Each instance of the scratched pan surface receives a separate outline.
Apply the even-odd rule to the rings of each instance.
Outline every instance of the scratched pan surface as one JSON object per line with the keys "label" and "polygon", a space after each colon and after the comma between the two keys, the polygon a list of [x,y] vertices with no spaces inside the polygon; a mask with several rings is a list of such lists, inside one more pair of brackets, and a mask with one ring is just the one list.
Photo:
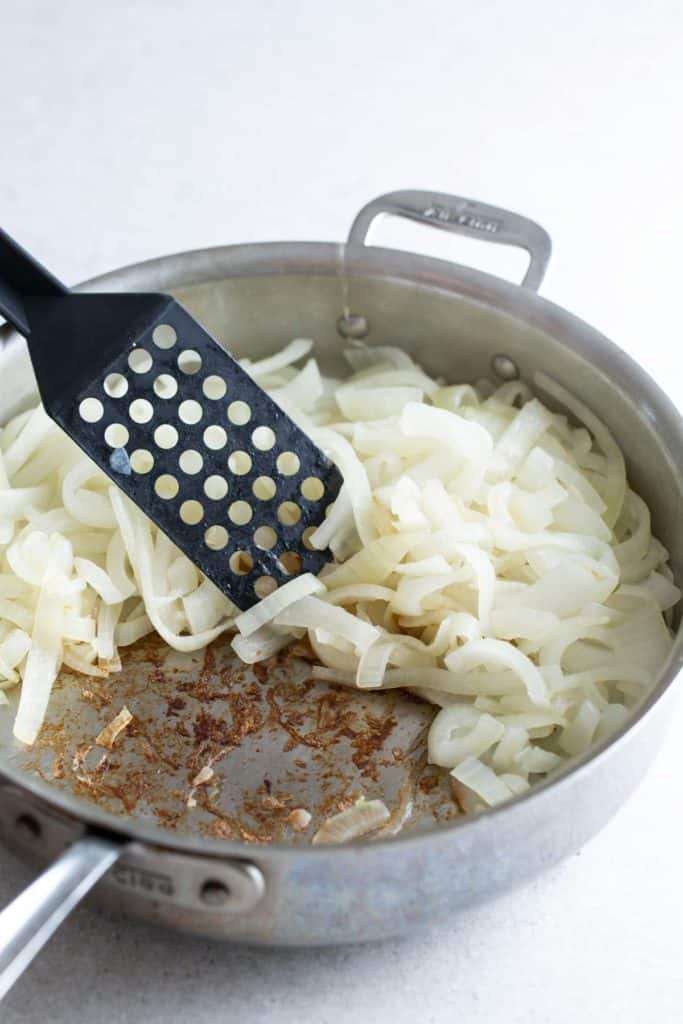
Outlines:
{"label": "scratched pan surface", "polygon": [[[426,734],[435,709],[412,695],[396,691],[364,694],[311,679],[311,660],[304,645],[254,668],[242,665],[231,652],[229,638],[219,639],[207,651],[180,655],[152,636],[124,652],[123,671],[103,680],[63,671],[56,685],[39,742],[29,752],[12,746],[9,735],[10,714],[0,715],[0,745],[9,744],[9,760],[58,788],[115,814],[132,815],[154,826],[221,839],[308,845],[323,819],[352,804],[360,796],[383,799],[392,815],[382,835],[448,822],[458,814],[445,774],[426,763]],[[109,750],[95,741],[99,733],[125,705],[134,717]],[[299,807],[311,813],[310,825],[298,833],[287,819]],[[203,767],[214,773],[206,784],[192,785]]]}

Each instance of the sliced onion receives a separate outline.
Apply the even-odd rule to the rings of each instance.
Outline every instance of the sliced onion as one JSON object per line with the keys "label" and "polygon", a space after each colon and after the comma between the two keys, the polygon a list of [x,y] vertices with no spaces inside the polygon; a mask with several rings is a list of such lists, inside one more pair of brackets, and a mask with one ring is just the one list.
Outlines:
{"label": "sliced onion", "polygon": [[518,650],[506,642],[493,639],[471,640],[458,650],[454,651],[444,659],[449,671],[456,673],[469,671],[479,667],[487,668],[491,666],[508,669],[518,676],[525,687],[532,703],[539,705],[547,704],[549,700],[546,684],[536,666]]}
{"label": "sliced onion", "polygon": [[455,704],[438,712],[429,730],[428,749],[430,762],[445,767],[451,768],[459,764],[468,756],[479,757],[484,754],[502,738],[506,729],[489,714],[483,714],[470,705]]}
{"label": "sliced onion", "polygon": [[246,664],[254,664],[268,659],[276,654],[290,642],[290,638],[285,634],[276,632],[268,626],[264,625],[245,636],[241,634],[234,636],[231,642],[231,646],[240,659]]}
{"label": "sliced onion", "polygon": [[372,800],[368,801],[361,798],[351,807],[325,820],[315,834],[312,841],[314,845],[327,845],[348,842],[374,831],[389,820],[390,814],[384,803],[379,800]]}
{"label": "sliced onion", "polygon": [[123,596],[111,579],[107,572],[88,559],[82,558],[75,558],[74,565],[79,574],[98,595],[106,605],[116,605],[122,602]]}
{"label": "sliced onion", "polygon": [[544,373],[534,373],[534,381],[540,388],[563,405],[584,424],[595,438],[607,459],[607,474],[605,486],[605,499],[606,503],[605,520],[609,526],[614,526],[620,514],[626,490],[626,475],[623,455],[606,425],[579,400],[565,389],[555,380]]}
{"label": "sliced onion", "polygon": [[321,631],[339,637],[359,650],[364,650],[378,638],[379,633],[377,629],[341,608],[330,604],[313,596],[306,596],[288,605],[275,616],[274,622],[278,627],[307,629]]}
{"label": "sliced onion", "polygon": [[259,603],[236,617],[235,626],[243,636],[247,637],[263,626],[271,622],[290,605],[309,595],[324,592],[325,586],[311,574],[304,574],[293,579],[264,598]]}
{"label": "sliced onion", "polygon": [[493,769],[484,764],[477,757],[469,756],[451,771],[451,776],[467,790],[481,800],[485,806],[494,806],[504,802],[514,795],[510,787],[500,778],[496,774]]}

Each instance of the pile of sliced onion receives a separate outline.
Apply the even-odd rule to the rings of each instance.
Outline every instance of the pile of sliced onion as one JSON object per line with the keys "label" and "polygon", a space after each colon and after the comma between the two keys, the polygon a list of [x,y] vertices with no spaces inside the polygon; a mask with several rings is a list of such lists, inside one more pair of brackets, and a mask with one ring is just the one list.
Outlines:
{"label": "pile of sliced onion", "polygon": [[446,385],[432,379],[399,349],[358,345],[346,353],[353,375],[341,382],[311,372],[311,359],[301,371],[282,360],[257,379],[274,397],[300,395],[305,400],[285,407],[340,467],[345,485],[330,515],[311,540],[316,547],[331,546],[335,559],[316,580],[302,577],[281,589],[258,608],[237,617],[236,651],[262,646],[271,652],[294,637],[307,637],[320,664],[312,670],[318,678],[364,689],[407,687],[439,706],[429,734],[429,760],[451,771],[459,799],[468,810],[504,802],[621,728],[633,707],[653,685],[671,650],[670,611],[680,598],[664,548],[651,534],[648,507],[628,486],[623,455],[601,419],[552,379],[538,373],[533,386],[557,411],[552,411],[523,382]]}
{"label": "pile of sliced onion", "polygon": [[312,343],[297,339],[274,357],[242,364],[338,465],[345,481],[338,500],[310,542],[335,554],[318,579],[299,576],[242,615],[37,407],[9,422],[0,440],[0,694],[22,683],[14,734],[25,743],[34,742],[44,717],[53,681],[62,664],[85,674],[104,676],[120,668],[119,650],[153,630],[178,651],[201,649],[226,629],[236,629],[233,649],[248,664],[270,657],[294,638],[307,637],[319,663],[312,671],[320,678],[364,689],[408,687],[439,707],[429,734],[429,759],[451,772],[459,799],[469,810],[507,800],[621,727],[631,710],[655,682],[672,646],[668,615],[679,599],[664,547],[651,535],[648,506],[628,487],[623,456],[604,423],[558,383],[539,373],[534,388],[562,412],[551,411],[523,382],[446,385],[429,377],[405,352],[387,347],[354,346],[346,353],[352,374],[342,382],[323,377],[312,357],[299,369],[293,364],[309,355]]}

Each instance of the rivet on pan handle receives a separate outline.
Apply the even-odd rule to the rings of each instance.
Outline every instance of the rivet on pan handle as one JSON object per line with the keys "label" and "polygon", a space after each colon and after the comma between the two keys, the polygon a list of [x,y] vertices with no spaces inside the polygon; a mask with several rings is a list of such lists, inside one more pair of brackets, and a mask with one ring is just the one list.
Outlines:
{"label": "rivet on pan handle", "polygon": [[387,193],[371,201],[356,216],[349,233],[348,244],[361,246],[366,244],[371,227],[378,217],[387,215],[405,218],[468,237],[522,248],[529,254],[530,262],[521,285],[537,292],[544,277],[551,255],[552,244],[548,233],[534,221],[515,213],[495,206],[453,195],[414,190]]}
{"label": "rivet on pan handle", "polygon": [[265,892],[265,881],[261,869],[250,861],[234,858],[199,857],[137,843],[130,843],[124,855],[112,869],[107,878],[107,885],[115,887],[136,899],[148,899],[187,910],[231,914],[247,912],[260,902]]}

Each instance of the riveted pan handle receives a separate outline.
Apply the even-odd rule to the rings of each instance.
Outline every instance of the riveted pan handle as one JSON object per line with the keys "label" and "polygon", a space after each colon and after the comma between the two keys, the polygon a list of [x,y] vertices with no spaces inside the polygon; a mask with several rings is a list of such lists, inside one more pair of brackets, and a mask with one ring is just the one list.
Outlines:
{"label": "riveted pan handle", "polygon": [[6,994],[55,931],[79,902],[119,857],[125,847],[120,844],[93,836],[86,836],[72,845],[39,877],[0,913],[0,1000]]}
{"label": "riveted pan handle", "polygon": [[529,254],[530,262],[521,285],[537,292],[544,277],[551,254],[551,240],[546,231],[532,220],[502,208],[456,196],[425,191],[410,190],[388,193],[371,201],[359,212],[352,225],[348,239],[348,245],[365,245],[373,222],[379,217],[386,215],[401,217],[468,237],[522,248]]}

